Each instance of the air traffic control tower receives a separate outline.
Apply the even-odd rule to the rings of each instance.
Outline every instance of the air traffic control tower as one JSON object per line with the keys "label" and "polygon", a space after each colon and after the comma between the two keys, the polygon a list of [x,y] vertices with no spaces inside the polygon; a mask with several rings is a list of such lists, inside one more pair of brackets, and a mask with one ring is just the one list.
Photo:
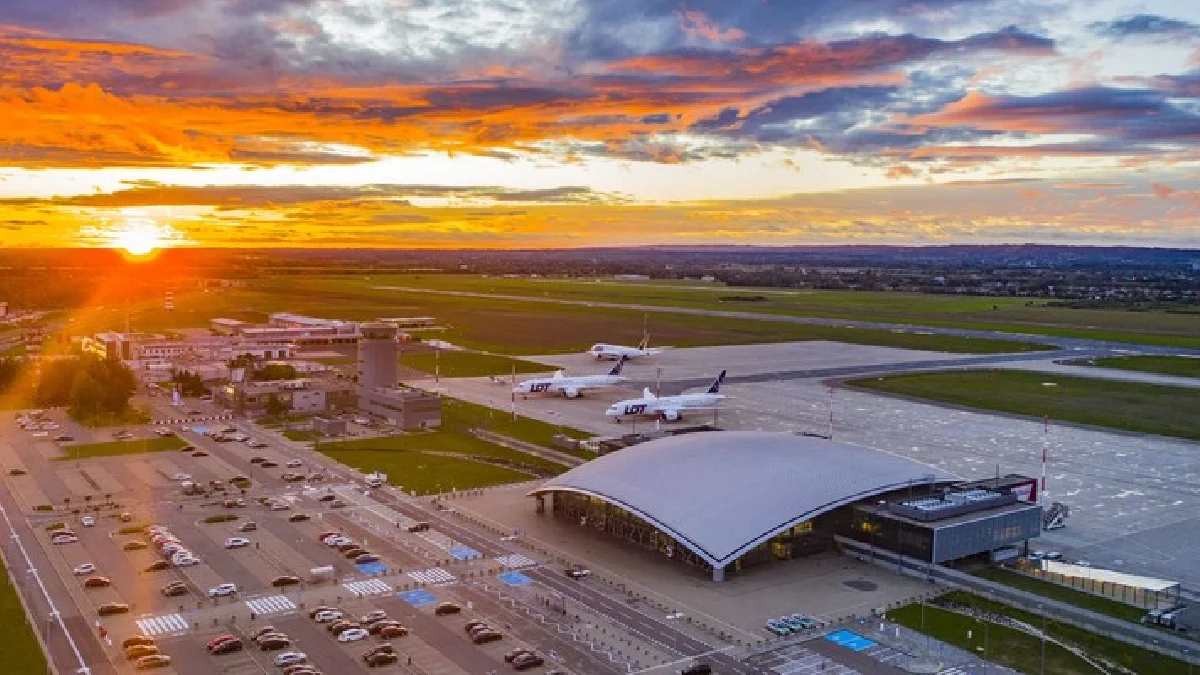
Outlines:
{"label": "air traffic control tower", "polygon": [[392,325],[380,323],[365,323],[360,325],[361,333],[358,344],[358,375],[359,385],[363,390],[391,389],[397,386],[398,378],[398,329]]}

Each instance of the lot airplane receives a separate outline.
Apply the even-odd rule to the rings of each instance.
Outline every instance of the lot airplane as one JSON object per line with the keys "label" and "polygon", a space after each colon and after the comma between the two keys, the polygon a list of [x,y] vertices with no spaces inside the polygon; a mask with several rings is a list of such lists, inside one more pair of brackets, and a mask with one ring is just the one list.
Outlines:
{"label": "lot airplane", "polygon": [[643,398],[626,400],[615,403],[606,410],[606,415],[614,418],[618,423],[625,417],[652,416],[668,421],[678,421],[685,410],[699,410],[714,409],[726,397],[718,392],[727,373],[723,370],[705,392],[661,397],[655,395],[649,388],[644,388]]}
{"label": "lot airplane", "polygon": [[566,376],[562,370],[556,371],[553,377],[532,379],[521,382],[514,387],[514,392],[527,396],[532,393],[545,393],[560,394],[567,398],[577,398],[587,389],[610,387],[625,380],[621,373],[627,358],[622,356],[607,374],[599,375],[575,376]]}
{"label": "lot airplane", "polygon": [[598,343],[589,348],[587,352],[598,360],[607,359],[611,360],[625,358],[631,359],[657,355],[663,351],[659,349],[648,349],[649,334],[647,333],[636,347]]}

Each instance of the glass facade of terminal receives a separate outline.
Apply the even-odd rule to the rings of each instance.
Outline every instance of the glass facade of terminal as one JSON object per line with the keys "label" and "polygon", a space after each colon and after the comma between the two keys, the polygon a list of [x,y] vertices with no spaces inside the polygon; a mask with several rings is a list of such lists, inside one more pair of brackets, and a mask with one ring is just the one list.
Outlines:
{"label": "glass facade of terminal", "polygon": [[[707,571],[712,571],[711,565],[679,543],[670,535],[661,531],[632,512],[599,498],[572,492],[555,492],[545,498],[552,501],[552,511],[554,515],[579,526],[593,529],[660,553],[684,564]],[[731,564],[725,572],[734,573],[745,568],[778,560],[786,560],[825,550],[831,547],[832,538],[814,527],[812,522],[802,522],[749,551]]]}

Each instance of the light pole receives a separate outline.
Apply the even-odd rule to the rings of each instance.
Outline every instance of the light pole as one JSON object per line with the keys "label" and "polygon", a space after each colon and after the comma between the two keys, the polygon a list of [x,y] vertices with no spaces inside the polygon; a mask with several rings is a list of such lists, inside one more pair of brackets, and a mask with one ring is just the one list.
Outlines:
{"label": "light pole", "polygon": [[1042,618],[1041,641],[1040,675],[1045,675],[1046,655],[1046,621],[1045,608],[1043,604],[1039,603],[1038,608]]}

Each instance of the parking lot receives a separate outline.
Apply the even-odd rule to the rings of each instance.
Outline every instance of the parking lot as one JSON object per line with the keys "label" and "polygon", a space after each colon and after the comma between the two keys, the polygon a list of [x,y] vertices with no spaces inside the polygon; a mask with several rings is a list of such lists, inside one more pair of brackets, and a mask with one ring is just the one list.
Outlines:
{"label": "parking lot", "polygon": [[[533,617],[522,599],[498,591],[508,587],[495,576],[509,570],[474,546],[434,527],[421,530],[422,509],[407,502],[388,503],[351,478],[356,474],[273,434],[238,422],[234,428],[255,440],[267,440],[266,448],[251,448],[247,443],[219,442],[197,431],[224,429],[225,421],[172,426],[190,449],[72,460],[68,445],[21,431],[8,416],[0,425],[0,460],[26,544],[45,558],[44,578],[51,580],[72,625],[87,627],[76,637],[109,664],[109,673],[133,670],[120,645],[129,635],[147,635],[172,662],[160,672],[196,673],[278,672],[271,659],[280,652],[299,651],[321,672],[481,673],[514,669],[502,657],[519,646],[533,651],[546,663],[528,672],[618,672],[612,661]],[[397,663],[369,669],[361,656],[383,641],[376,637],[342,643],[307,616],[306,608],[328,604],[355,618],[380,610],[409,629],[409,635],[389,640],[398,656]],[[361,564],[318,540],[319,533],[339,532],[374,560]],[[268,624],[288,636],[291,645],[274,651],[259,651],[248,635]],[[485,620],[503,636],[497,641],[475,646],[462,627],[469,620]],[[236,636],[247,648],[227,654],[210,655],[205,643],[222,635]],[[177,566],[156,544],[164,535],[198,561]],[[449,618],[432,614],[438,602],[455,602],[463,611]],[[206,488],[207,495],[184,495],[184,481]],[[105,605],[127,605],[127,612],[100,617]],[[210,597],[224,583],[238,589],[228,596]],[[238,475],[251,481],[244,491],[227,482]],[[151,426],[129,429],[138,438],[154,435]],[[184,589],[167,598],[161,590],[172,583]],[[249,540],[245,546],[225,548],[234,536]],[[283,481],[285,473],[300,473],[302,480]],[[515,564],[531,567],[539,563],[527,558]],[[98,639],[101,627],[112,644]]]}

